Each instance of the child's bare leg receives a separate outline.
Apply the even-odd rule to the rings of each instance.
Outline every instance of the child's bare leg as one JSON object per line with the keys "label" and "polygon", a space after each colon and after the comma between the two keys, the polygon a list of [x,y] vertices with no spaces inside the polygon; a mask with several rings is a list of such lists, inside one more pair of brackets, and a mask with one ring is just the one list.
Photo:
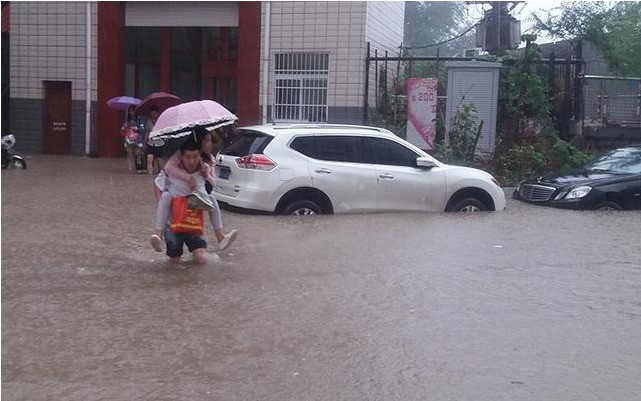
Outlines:
{"label": "child's bare leg", "polygon": [[151,175],[153,174],[154,168],[153,163],[154,165],[154,155],[152,154],[148,154],[147,157],[147,166],[148,174]]}
{"label": "child's bare leg", "polygon": [[160,252],[163,250],[161,245],[163,236],[163,232],[164,228],[168,221],[171,210],[172,195],[167,190],[161,194],[159,202],[157,207],[156,214],[155,228],[154,233],[149,240],[151,245],[155,251]]}
{"label": "child's bare leg", "polygon": [[210,193],[209,197],[214,207],[209,211],[209,215],[210,221],[214,229],[214,230],[218,244],[225,238],[225,234],[223,228],[221,211],[218,203],[214,195]]}
{"label": "child's bare leg", "polygon": [[162,238],[162,235],[164,228],[168,221],[171,213],[172,194],[168,191],[164,191],[161,195],[158,204],[156,212],[155,229],[155,233]]}

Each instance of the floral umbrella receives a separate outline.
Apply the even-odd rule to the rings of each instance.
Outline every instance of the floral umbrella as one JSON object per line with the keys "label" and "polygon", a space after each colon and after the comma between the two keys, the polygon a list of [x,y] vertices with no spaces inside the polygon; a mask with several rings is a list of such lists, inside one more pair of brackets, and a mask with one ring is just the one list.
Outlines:
{"label": "floral umbrella", "polygon": [[158,110],[159,113],[161,113],[166,109],[177,105],[181,103],[181,99],[177,96],[169,93],[161,92],[153,92],[144,99],[138,106],[134,112],[138,115],[148,115],[151,110],[151,108],[155,106]]}
{"label": "floral umbrella", "polygon": [[216,102],[211,100],[201,100],[181,104],[167,109],[161,114],[156,122],[152,131],[149,136],[148,144],[151,146],[166,148],[165,153],[169,150],[177,149],[190,135],[195,135],[194,128],[198,126],[209,130],[213,130],[228,125],[233,124],[238,118],[223,106]]}
{"label": "floral umbrella", "polygon": [[112,98],[107,101],[107,106],[116,109],[126,111],[131,106],[136,106],[140,104],[141,100],[137,98],[126,96],[118,96]]}

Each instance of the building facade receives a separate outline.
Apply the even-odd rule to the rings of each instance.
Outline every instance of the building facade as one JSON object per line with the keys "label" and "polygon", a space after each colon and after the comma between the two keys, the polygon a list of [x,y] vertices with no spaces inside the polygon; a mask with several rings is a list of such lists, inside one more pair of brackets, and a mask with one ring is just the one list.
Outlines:
{"label": "building facade", "polygon": [[362,123],[365,88],[365,56],[367,43],[380,52],[397,52],[403,38],[404,2],[122,2],[12,2],[9,44],[9,114],[11,130],[19,140],[21,150],[34,153],[90,154],[104,158],[123,155],[121,140],[116,134],[124,114],[105,105],[111,97],[124,95],[142,98],[155,91],[171,92],[183,100],[214,99],[237,114],[241,124],[299,122]]}

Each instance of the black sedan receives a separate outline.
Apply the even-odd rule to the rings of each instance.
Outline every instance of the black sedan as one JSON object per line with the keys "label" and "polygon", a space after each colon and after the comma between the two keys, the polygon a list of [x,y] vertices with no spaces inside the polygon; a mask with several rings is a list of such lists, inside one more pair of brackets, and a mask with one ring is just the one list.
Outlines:
{"label": "black sedan", "polygon": [[520,183],[514,192],[513,197],[530,203],[572,209],[605,210],[641,209],[641,145],[633,145],[619,148],[608,152],[594,159],[588,163],[580,170],[562,174],[552,174],[535,178],[526,179]]}

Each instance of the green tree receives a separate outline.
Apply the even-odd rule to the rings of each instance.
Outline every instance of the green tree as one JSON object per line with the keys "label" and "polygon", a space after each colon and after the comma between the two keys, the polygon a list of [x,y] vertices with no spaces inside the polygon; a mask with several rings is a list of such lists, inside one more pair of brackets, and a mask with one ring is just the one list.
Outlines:
{"label": "green tree", "polygon": [[613,71],[621,75],[641,76],[641,19],[641,2],[598,2],[566,2],[541,17],[535,13],[532,16],[535,22],[534,26],[535,32],[546,32],[552,37],[570,41],[576,49],[582,41],[587,40],[592,43],[597,51],[609,64]]}
{"label": "green tree", "polygon": [[505,67],[504,71],[501,75],[500,86],[502,105],[502,114],[501,119],[515,119],[517,123],[517,132],[522,133],[523,125],[528,119],[533,119],[542,125],[551,123],[551,117],[550,102],[547,94],[549,90],[545,81],[537,71],[537,66],[536,62],[540,60],[539,46],[535,43],[536,35],[523,35],[522,40],[526,42],[525,51],[516,50],[508,51],[506,55],[502,60]]}
{"label": "green tree", "polygon": [[410,1],[405,3],[405,24],[404,45],[413,48],[410,54],[434,56],[438,48],[440,56],[452,56],[465,50],[474,47],[475,39],[473,29],[456,40],[437,46],[431,46],[455,37],[474,25],[474,21],[470,21],[467,15],[465,2],[459,1]]}

